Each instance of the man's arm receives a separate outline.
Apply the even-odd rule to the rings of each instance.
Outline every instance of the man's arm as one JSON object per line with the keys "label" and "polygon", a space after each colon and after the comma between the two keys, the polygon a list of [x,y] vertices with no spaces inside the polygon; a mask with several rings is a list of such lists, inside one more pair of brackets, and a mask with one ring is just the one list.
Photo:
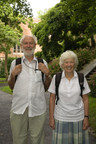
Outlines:
{"label": "man's arm", "polygon": [[20,63],[18,66],[17,64],[11,73],[9,81],[8,79],[8,84],[11,89],[13,90],[15,83],[15,76],[19,74],[20,73],[22,69],[22,65]]}
{"label": "man's arm", "polygon": [[51,82],[51,78],[52,80],[50,73],[50,72],[46,65],[42,63],[40,63],[39,62],[38,67],[45,75],[45,82],[44,80],[45,91],[47,91],[47,89],[48,89]]}
{"label": "man's arm", "polygon": [[51,75],[46,76],[45,74],[45,82],[44,83],[45,91],[47,91],[51,82],[52,78]]}

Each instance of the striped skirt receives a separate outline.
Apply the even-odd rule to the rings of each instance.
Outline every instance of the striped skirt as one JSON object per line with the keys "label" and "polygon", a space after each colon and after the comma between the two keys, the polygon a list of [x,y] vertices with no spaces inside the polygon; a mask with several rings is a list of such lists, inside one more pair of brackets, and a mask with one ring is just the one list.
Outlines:
{"label": "striped skirt", "polygon": [[82,122],[84,121],[74,122],[63,122],[56,120],[55,121],[55,130],[53,130],[52,143],[53,144],[89,144],[88,130],[83,130],[82,127]]}

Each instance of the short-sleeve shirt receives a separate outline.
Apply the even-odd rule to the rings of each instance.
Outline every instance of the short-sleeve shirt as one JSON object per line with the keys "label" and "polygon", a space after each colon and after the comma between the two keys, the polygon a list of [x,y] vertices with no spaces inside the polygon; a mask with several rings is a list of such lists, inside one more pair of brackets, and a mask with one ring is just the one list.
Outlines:
{"label": "short-sleeve shirt", "polygon": [[[80,95],[81,91],[78,79],[78,76],[76,71],[74,71],[74,77],[69,81],[65,76],[65,75],[64,71],[63,71],[61,79],[58,90],[59,94],[59,99],[57,103],[57,105],[55,105],[55,109],[54,114],[55,119],[62,121],[72,122],[79,121],[84,119],[84,105],[82,99],[82,97]],[[54,74],[52,81],[48,90],[51,93],[55,94],[55,76]],[[87,82],[85,76],[84,78],[84,86],[83,95],[88,94],[90,91],[90,89]]]}
{"label": "short-sleeve shirt", "polygon": [[[38,70],[38,62],[36,56],[30,63],[23,55],[21,63],[22,65],[22,70],[20,74],[19,74],[15,83],[13,91],[12,104],[11,111],[12,111],[17,114],[23,114],[26,108],[29,107],[29,117],[32,117],[43,114],[46,110],[46,103],[45,94],[44,85],[42,81],[42,75],[40,70]],[[11,73],[15,66],[15,62],[17,62],[14,60],[11,65],[10,72],[11,75]],[[47,62],[44,60],[43,60],[45,65],[47,66]],[[9,78],[10,80],[10,75],[9,76],[8,80]]]}

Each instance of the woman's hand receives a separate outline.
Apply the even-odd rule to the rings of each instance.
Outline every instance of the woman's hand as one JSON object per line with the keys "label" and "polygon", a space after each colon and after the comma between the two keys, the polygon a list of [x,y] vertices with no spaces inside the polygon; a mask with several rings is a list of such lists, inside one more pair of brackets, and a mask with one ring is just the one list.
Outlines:
{"label": "woman's hand", "polygon": [[89,125],[88,118],[86,116],[83,121],[83,130],[84,130],[88,129]]}

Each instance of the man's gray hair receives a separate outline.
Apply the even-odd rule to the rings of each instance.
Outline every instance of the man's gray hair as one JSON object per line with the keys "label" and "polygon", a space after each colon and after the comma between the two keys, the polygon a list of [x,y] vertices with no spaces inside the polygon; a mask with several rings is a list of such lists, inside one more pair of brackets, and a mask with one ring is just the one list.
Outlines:
{"label": "man's gray hair", "polygon": [[37,37],[34,35],[23,35],[23,36],[20,41],[20,44],[22,44],[24,39],[27,37],[29,37],[33,38],[34,42],[34,44],[37,44]]}
{"label": "man's gray hair", "polygon": [[66,59],[70,59],[70,58],[74,59],[75,65],[75,70],[77,68],[78,62],[78,58],[76,54],[72,51],[70,50],[69,50],[65,51],[65,52],[61,54],[59,61],[59,64],[62,69],[62,65],[64,64],[64,60]]}

